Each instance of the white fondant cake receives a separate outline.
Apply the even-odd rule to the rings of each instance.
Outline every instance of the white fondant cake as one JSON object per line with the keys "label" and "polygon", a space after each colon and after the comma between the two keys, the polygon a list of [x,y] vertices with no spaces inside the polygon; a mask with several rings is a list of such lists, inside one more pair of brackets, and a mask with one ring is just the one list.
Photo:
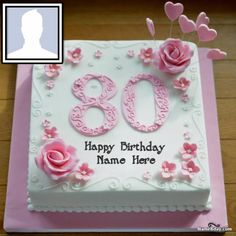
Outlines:
{"label": "white fondant cake", "polygon": [[208,162],[208,156],[200,75],[198,59],[198,50],[193,43],[185,42],[194,52],[191,62],[183,73],[173,74],[162,72],[149,63],[149,51],[144,49],[151,48],[158,49],[162,41],[65,41],[65,55],[66,61],[63,65],[49,68],[42,65],[34,65],[32,75],[32,98],[29,149],[28,194],[28,209],[39,211],[76,211],[80,212],[147,211],[205,210],[210,208],[210,186]]}

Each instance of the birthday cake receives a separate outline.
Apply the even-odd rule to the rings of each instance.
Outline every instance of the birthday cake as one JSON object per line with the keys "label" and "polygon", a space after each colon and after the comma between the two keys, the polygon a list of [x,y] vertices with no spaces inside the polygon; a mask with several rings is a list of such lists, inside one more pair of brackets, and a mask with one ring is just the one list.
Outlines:
{"label": "birthday cake", "polygon": [[[209,210],[211,205],[208,155],[198,51],[197,46],[193,43],[170,37],[164,41],[154,39],[155,31],[153,20],[147,18],[146,23],[153,40],[125,41],[86,41],[81,40],[65,41],[64,50],[65,63],[61,65],[34,65],[32,73],[32,90],[29,144],[28,193],[28,209],[38,211],[101,212],[162,211]],[[196,23],[183,16],[183,5],[169,2],[165,4],[165,12],[171,21],[178,19],[182,33],[197,31],[200,41],[209,41],[215,38],[216,32],[208,27],[209,20],[205,13],[200,13]],[[210,49],[207,56],[212,59],[219,59],[226,55],[218,49]]]}

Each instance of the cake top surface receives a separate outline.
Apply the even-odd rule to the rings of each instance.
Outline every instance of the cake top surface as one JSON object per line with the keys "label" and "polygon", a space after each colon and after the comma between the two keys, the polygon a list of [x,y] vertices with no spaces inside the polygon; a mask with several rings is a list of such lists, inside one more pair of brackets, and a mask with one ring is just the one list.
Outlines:
{"label": "cake top surface", "polygon": [[[209,188],[207,152],[200,77],[197,47],[192,43],[188,43],[189,47],[195,52],[192,58],[192,62],[185,71],[178,75],[166,73],[156,70],[155,66],[144,61],[150,57],[143,57],[143,51],[163,44],[163,41],[112,41],[89,41],[74,40],[65,42],[65,53],[69,55],[74,48],[80,48],[77,52],[80,56],[79,63],[75,64],[69,60],[61,66],[50,71],[47,65],[35,65],[33,70],[31,130],[30,137],[31,142],[29,184],[31,189],[58,191],[77,191],[82,189],[86,191],[129,190],[170,190],[174,188],[185,190],[204,189]],[[78,125],[78,109],[85,104],[89,104],[89,110],[84,113],[83,126]],[[70,165],[62,168],[63,172],[53,158],[61,159],[70,156]],[[101,98],[102,94],[106,106],[95,105],[93,98]],[[106,126],[94,132],[105,121]],[[49,162],[45,159],[45,155],[49,155]],[[112,116],[108,115],[110,108]],[[76,165],[76,171],[71,167]],[[187,162],[189,166],[182,165]]]}

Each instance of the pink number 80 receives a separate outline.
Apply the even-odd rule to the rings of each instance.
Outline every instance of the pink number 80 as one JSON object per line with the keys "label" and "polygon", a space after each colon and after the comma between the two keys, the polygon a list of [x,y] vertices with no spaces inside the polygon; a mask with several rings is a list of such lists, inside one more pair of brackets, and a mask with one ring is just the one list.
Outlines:
{"label": "pink number 80", "polygon": [[[118,119],[118,113],[115,107],[106,101],[113,97],[116,93],[116,87],[114,82],[106,76],[102,75],[96,75],[88,74],[83,77],[75,81],[73,85],[72,90],[73,94],[83,102],[79,105],[75,106],[72,110],[70,114],[70,120],[75,129],[82,134],[88,136],[97,136],[105,133],[112,129],[116,126]],[[165,121],[168,115],[169,107],[168,92],[163,82],[158,78],[150,74],[138,74],[138,75],[129,80],[127,84],[124,89],[123,95],[122,108],[124,117],[129,124],[131,126],[135,129],[144,132],[152,132],[158,129]],[[155,111],[155,120],[153,124],[149,126],[144,125],[139,123],[136,119],[135,104],[135,88],[137,84],[140,80],[144,80],[149,81],[152,85],[154,89]],[[105,119],[102,125],[98,127],[93,129],[87,127],[84,120],[84,116],[87,110],[92,107],[96,107],[100,109],[104,112]],[[84,92],[86,84],[90,79],[96,79],[102,84],[103,90],[100,96],[96,98],[86,96]]]}

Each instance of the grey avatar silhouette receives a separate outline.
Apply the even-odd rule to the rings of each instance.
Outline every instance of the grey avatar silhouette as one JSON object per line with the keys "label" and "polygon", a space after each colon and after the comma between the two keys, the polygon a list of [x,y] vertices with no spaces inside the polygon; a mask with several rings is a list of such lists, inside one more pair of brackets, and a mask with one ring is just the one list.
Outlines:
{"label": "grey avatar silhouette", "polygon": [[28,11],[22,15],[21,22],[21,31],[24,38],[24,44],[22,48],[13,52],[8,54],[8,58],[48,58],[52,59],[57,58],[57,55],[43,48],[42,47],[40,41],[43,31],[43,18],[41,14],[35,9],[33,10]]}

